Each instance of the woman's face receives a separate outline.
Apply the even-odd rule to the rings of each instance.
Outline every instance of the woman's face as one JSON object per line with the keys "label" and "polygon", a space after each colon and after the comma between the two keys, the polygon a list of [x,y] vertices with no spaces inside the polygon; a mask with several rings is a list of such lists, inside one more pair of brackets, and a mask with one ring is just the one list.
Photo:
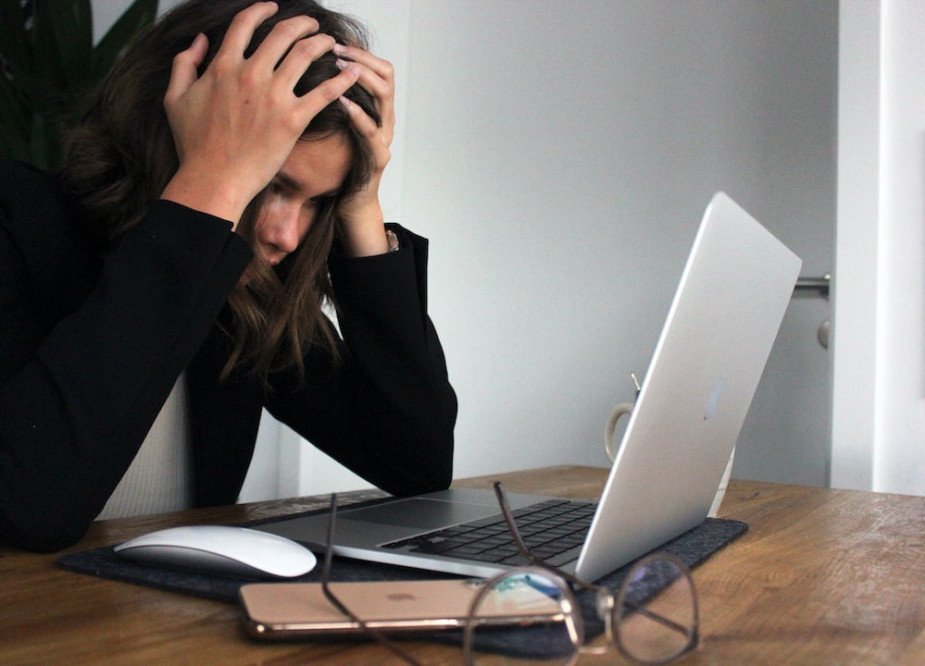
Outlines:
{"label": "woman's face", "polygon": [[298,141],[283,165],[269,185],[257,218],[255,235],[258,251],[268,263],[275,266],[298,247],[305,237],[318,211],[326,199],[337,195],[345,180],[351,165],[352,153],[349,141],[344,134],[338,133],[321,138],[310,138]]}

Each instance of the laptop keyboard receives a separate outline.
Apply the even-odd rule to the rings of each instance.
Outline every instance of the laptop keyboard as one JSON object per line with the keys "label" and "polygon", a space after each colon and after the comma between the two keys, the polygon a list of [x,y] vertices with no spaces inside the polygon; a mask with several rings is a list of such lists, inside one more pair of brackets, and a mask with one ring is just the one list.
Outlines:
{"label": "laptop keyboard", "polygon": [[[596,503],[553,499],[512,511],[517,525],[525,542],[533,554],[550,564],[558,566],[575,558],[570,551],[583,544],[596,509]],[[498,515],[384,544],[385,548],[406,548],[410,551],[514,566],[528,563],[519,553],[502,515]]]}

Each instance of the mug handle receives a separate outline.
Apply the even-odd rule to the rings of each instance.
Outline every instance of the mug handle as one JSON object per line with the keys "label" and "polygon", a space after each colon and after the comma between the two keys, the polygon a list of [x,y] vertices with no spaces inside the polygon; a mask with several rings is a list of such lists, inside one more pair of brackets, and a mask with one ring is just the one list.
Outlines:
{"label": "mug handle", "polygon": [[620,403],[613,408],[604,431],[604,449],[611,463],[615,462],[616,454],[617,444],[614,440],[614,433],[618,420],[623,416],[631,413],[634,407],[633,403]]}

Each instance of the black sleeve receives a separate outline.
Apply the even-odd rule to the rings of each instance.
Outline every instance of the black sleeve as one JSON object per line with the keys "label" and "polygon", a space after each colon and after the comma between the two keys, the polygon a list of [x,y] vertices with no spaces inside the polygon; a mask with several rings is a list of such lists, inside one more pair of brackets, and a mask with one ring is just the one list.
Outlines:
{"label": "black sleeve", "polygon": [[332,369],[329,357],[317,349],[306,358],[306,380],[300,387],[280,385],[270,396],[268,410],[330,456],[375,485],[398,496],[446,488],[452,479],[453,433],[457,410],[456,396],[449,383],[443,351],[426,308],[427,241],[395,225],[402,249],[385,255],[351,259],[333,255],[329,266],[336,296],[338,322],[344,339],[343,363]]}
{"label": "black sleeve", "polygon": [[[161,200],[152,205],[143,220],[124,235],[93,276],[86,295],[58,320],[49,323],[42,294],[35,287],[43,277],[34,274],[35,253],[43,254],[54,241],[37,239],[34,248],[24,227],[35,222],[0,215],[0,437],[0,541],[31,550],[54,550],[70,544],[83,536],[128,467],[174,383],[198,348],[252,255],[247,243],[231,231],[231,223]],[[58,288],[66,290],[69,277],[62,274]]]}

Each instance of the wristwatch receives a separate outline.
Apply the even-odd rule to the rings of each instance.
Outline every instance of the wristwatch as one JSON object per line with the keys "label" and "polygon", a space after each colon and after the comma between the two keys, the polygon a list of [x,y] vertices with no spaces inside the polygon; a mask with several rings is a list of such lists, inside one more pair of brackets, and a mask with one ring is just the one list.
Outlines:
{"label": "wristwatch", "polygon": [[385,232],[388,244],[388,252],[397,252],[399,249],[399,241],[397,236],[391,229],[386,229]]}

